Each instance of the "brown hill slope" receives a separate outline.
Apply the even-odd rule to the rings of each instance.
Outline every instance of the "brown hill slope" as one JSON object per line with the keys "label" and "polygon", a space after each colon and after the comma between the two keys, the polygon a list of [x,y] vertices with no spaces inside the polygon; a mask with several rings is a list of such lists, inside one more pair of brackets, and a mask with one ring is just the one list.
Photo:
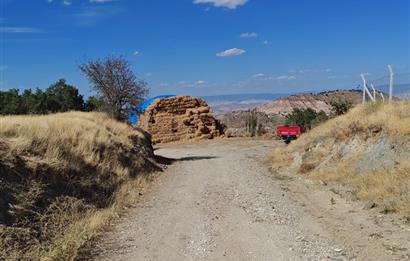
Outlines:
{"label": "brown hill slope", "polygon": [[317,94],[299,94],[280,98],[269,103],[261,106],[257,108],[257,111],[266,113],[267,114],[278,114],[285,115],[291,112],[296,108],[303,109],[311,108],[318,112],[323,111],[327,113],[331,113],[331,107],[330,103],[334,100],[340,98],[345,98],[350,101],[355,105],[359,104],[362,100],[362,92],[358,90],[339,90],[335,91],[324,92]]}
{"label": "brown hill slope", "polygon": [[325,182],[332,182],[345,185],[355,198],[374,202],[385,212],[400,212],[410,219],[410,196],[409,183],[410,164],[409,160],[410,154],[410,102],[395,102],[391,104],[370,103],[365,106],[358,106],[345,115],[333,119],[315,128],[285,148],[280,148],[272,154],[273,163],[272,169],[278,172],[285,171],[289,173],[301,173],[315,179],[319,179]]}
{"label": "brown hill slope", "polygon": [[101,113],[70,112],[43,116],[0,116],[0,260],[73,260],[80,248],[110,219],[128,202],[132,201],[134,195],[138,197],[139,185],[148,175],[143,174],[157,168],[149,136],[139,129],[116,121]]}

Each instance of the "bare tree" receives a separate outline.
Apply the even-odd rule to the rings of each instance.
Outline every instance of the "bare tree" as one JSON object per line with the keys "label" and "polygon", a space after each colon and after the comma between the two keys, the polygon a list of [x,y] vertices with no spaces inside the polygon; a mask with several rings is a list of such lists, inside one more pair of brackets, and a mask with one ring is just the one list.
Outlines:
{"label": "bare tree", "polygon": [[91,60],[79,66],[80,70],[88,79],[90,83],[97,92],[99,97],[104,102],[103,110],[105,111],[118,120],[125,120],[132,111],[136,110],[148,92],[145,81],[137,79],[130,67],[130,63],[122,57],[116,57],[112,56],[104,59]]}

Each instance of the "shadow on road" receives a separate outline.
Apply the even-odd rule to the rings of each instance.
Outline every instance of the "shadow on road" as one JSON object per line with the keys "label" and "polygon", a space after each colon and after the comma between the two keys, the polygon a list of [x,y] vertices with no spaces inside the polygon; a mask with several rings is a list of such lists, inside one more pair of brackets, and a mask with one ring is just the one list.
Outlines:
{"label": "shadow on road", "polygon": [[216,156],[192,156],[179,158],[175,158],[175,159],[162,156],[156,155],[156,159],[158,163],[169,165],[175,162],[186,161],[194,161],[203,160],[219,158]]}

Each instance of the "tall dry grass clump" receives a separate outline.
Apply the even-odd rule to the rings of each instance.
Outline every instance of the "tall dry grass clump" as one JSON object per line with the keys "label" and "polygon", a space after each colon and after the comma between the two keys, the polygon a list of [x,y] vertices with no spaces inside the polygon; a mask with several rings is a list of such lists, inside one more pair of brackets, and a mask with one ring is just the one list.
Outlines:
{"label": "tall dry grass clump", "polygon": [[[352,188],[357,199],[374,201],[387,212],[399,212],[410,218],[410,113],[410,102],[403,101],[390,104],[372,103],[362,106],[358,106],[345,115],[333,119],[315,128],[284,149],[280,148],[272,154],[273,166],[277,171],[284,170],[305,174],[313,178],[340,183]],[[285,157],[287,162],[282,161]]]}
{"label": "tall dry grass clump", "polygon": [[149,135],[136,128],[113,120],[101,113],[70,112],[43,116],[12,116],[0,117],[0,260],[71,260],[77,255],[77,251],[115,214],[120,207],[133,197],[136,192],[132,190],[147,177],[146,173],[157,168],[154,158]]}

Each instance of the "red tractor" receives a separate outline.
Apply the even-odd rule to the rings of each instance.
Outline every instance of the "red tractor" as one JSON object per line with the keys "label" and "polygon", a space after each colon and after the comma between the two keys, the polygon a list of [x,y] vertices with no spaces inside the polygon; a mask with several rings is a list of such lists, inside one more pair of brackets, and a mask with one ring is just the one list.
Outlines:
{"label": "red tractor", "polygon": [[295,126],[283,125],[281,126],[277,126],[276,129],[276,134],[277,136],[282,138],[286,144],[288,144],[293,140],[297,139],[302,133],[303,129],[303,127],[299,126]]}

